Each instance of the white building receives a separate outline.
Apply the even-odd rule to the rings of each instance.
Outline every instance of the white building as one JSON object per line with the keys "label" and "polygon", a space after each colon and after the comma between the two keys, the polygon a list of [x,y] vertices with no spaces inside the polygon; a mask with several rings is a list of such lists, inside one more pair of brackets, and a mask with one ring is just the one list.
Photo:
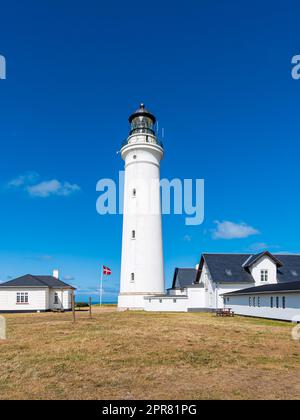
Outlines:
{"label": "white building", "polygon": [[0,313],[31,312],[44,312],[54,310],[60,310],[67,311],[72,309],[72,300],[75,288],[59,280],[57,270],[55,270],[52,276],[38,276],[29,274],[4,283],[0,284]]}
{"label": "white building", "polygon": [[172,286],[165,295],[157,296],[149,296],[144,298],[145,302],[144,309],[148,311],[172,311],[176,312],[203,311],[214,311],[225,306],[231,308],[236,314],[258,316],[269,318],[287,320],[292,320],[296,315],[300,316],[300,255],[273,255],[267,251],[259,254],[202,254],[199,266],[195,269],[176,269]]}
{"label": "white building", "polygon": [[144,296],[160,295],[164,293],[164,275],[162,231],[160,187],[160,163],[164,153],[162,145],[157,138],[154,129],[156,118],[141,104],[140,108],[130,116],[131,131],[121,150],[121,155],[125,163],[125,176],[122,253],[120,294],[118,300],[118,309],[144,309]]}

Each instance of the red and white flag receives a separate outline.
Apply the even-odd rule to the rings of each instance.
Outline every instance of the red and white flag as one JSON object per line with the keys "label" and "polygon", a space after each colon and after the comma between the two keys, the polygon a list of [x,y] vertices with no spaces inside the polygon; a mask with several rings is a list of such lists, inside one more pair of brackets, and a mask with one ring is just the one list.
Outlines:
{"label": "red and white flag", "polygon": [[112,274],[112,273],[111,269],[105,266],[103,266],[103,275],[107,275],[107,276]]}

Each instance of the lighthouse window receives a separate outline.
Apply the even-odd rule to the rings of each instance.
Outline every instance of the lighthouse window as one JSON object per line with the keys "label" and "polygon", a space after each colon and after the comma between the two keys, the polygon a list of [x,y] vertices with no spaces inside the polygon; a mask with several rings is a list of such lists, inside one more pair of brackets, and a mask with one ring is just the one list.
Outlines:
{"label": "lighthouse window", "polygon": [[133,197],[136,197],[136,189],[134,188],[132,192]]}
{"label": "lighthouse window", "polygon": [[132,232],[132,239],[135,239],[136,237],[136,233],[134,229]]}
{"label": "lighthouse window", "polygon": [[134,160],[137,159],[137,155],[133,155],[133,158]]}
{"label": "lighthouse window", "polygon": [[135,274],[133,273],[131,273],[131,282],[133,283],[135,280]]}

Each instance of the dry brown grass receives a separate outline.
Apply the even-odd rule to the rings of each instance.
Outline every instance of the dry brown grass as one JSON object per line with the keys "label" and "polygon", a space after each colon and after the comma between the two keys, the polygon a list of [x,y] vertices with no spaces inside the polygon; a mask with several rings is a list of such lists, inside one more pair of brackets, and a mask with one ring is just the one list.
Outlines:
{"label": "dry brown grass", "polygon": [[161,314],[137,312],[118,313],[114,308],[95,309],[94,319],[89,320],[87,312],[77,312],[77,323],[72,325],[72,314],[32,314],[6,315],[8,326],[8,341],[0,343],[0,399],[300,399],[300,343],[291,340],[291,324],[236,317],[232,319],[219,319],[210,314],[193,313],[179,314]]}

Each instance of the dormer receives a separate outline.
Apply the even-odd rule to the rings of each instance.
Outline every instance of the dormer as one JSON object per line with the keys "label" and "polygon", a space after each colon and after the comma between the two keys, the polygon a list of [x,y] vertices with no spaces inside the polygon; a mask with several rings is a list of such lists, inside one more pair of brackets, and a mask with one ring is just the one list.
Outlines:
{"label": "dormer", "polygon": [[245,261],[243,265],[244,269],[248,271],[252,276],[255,282],[256,286],[267,284],[274,284],[278,283],[277,275],[277,271],[280,266],[281,268],[283,264],[273,255],[270,252],[266,251],[259,254],[252,255]]}

